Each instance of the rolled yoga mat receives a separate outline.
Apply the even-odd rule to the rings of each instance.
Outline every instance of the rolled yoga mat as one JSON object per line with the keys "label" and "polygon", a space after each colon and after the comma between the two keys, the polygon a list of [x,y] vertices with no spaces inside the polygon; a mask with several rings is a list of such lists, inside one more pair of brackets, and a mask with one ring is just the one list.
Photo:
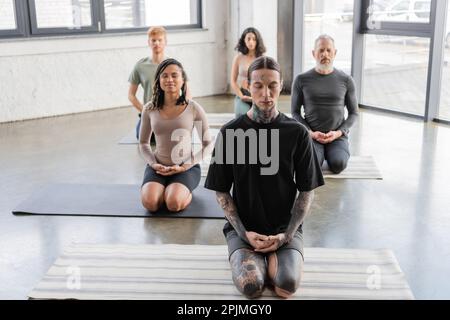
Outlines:
{"label": "rolled yoga mat", "polygon": [[92,185],[70,184],[54,184],[38,190],[27,199],[16,207],[12,213],[18,215],[49,215],[92,216],[131,217],[159,217],[182,218],[224,219],[223,211],[217,203],[215,193],[206,189],[200,185],[193,193],[193,200],[187,209],[179,213],[171,213],[164,206],[159,212],[153,213],[148,212],[141,204],[140,195],[140,185]]}
{"label": "rolled yoga mat", "polygon": [[[179,245],[89,245],[77,244],[67,248],[50,269],[41,281],[28,296],[33,299],[163,299],[176,300],[180,299],[199,300],[226,299],[245,299],[237,290],[233,283],[225,246]],[[391,299],[400,300],[415,299],[392,251],[388,250],[373,250],[305,248],[305,260],[303,278],[299,290],[291,299]],[[263,299],[277,299],[272,291],[267,288],[263,295]]]}

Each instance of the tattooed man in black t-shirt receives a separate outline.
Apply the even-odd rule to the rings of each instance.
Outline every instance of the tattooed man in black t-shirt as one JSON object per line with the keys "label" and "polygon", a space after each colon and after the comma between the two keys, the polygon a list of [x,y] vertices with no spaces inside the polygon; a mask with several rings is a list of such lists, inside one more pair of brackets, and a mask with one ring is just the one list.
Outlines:
{"label": "tattooed man in black t-shirt", "polygon": [[310,209],[314,194],[314,189],[324,184],[320,166],[308,131],[303,125],[279,112],[277,108],[277,103],[282,87],[282,78],[279,64],[273,59],[268,57],[260,57],[250,65],[248,75],[253,104],[252,109],[247,113],[225,125],[217,139],[212,161],[205,184],[206,188],[216,191],[218,201],[224,211],[227,222],[224,228],[224,234],[227,241],[233,280],[239,291],[249,298],[255,298],[261,295],[266,285],[271,286],[279,297],[287,298],[294,294],[300,285],[303,266],[303,247],[302,224]]}

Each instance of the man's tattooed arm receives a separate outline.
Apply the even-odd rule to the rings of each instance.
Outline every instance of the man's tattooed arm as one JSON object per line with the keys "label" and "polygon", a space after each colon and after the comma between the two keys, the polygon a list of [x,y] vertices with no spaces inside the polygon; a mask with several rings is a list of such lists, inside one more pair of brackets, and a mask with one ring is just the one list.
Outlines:
{"label": "man's tattooed arm", "polygon": [[285,235],[286,236],[285,243],[291,242],[294,237],[295,233],[303,222],[307,215],[309,214],[314,197],[314,190],[309,192],[300,192],[295,202],[291,211],[291,217],[290,222],[286,230]]}
{"label": "man's tattooed arm", "polygon": [[240,238],[249,243],[248,239],[246,235],[246,230],[241,220],[238,215],[236,206],[233,199],[229,193],[216,192],[216,197],[219,204],[224,211],[225,216],[232,226],[237,233]]}

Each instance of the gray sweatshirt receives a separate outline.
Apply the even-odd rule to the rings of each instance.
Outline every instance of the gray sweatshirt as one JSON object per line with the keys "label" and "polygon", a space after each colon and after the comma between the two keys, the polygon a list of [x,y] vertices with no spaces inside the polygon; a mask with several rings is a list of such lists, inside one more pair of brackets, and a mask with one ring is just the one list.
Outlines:
{"label": "gray sweatshirt", "polygon": [[[310,130],[326,133],[333,131],[341,130],[345,136],[348,136],[349,130],[358,118],[358,104],[355,89],[355,84],[353,78],[342,71],[335,69],[331,74],[325,75],[319,74],[314,68],[302,74],[295,79],[292,90],[292,105],[291,103],[292,114],[295,119],[304,125]],[[347,107],[348,113],[347,119],[345,119],[345,107]],[[302,105],[304,109],[304,117],[302,116],[301,111]]]}

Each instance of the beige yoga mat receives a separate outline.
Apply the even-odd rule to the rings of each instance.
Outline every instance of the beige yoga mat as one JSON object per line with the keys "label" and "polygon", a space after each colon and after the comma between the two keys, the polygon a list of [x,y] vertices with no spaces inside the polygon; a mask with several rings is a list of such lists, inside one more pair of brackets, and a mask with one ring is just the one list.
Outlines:
{"label": "beige yoga mat", "polygon": [[383,179],[382,175],[376,164],[375,159],[371,156],[351,156],[349,160],[347,168],[339,174],[335,174],[331,172],[328,168],[326,162],[323,169],[323,174],[325,178],[338,179],[376,179],[380,180]]}
{"label": "beige yoga mat", "polygon": [[[244,299],[232,282],[226,246],[177,245],[88,245],[77,244],[67,248],[28,297],[35,299],[195,299]],[[305,259],[304,272],[301,287],[291,299],[415,299],[393,253],[389,250],[366,250],[344,249],[305,248]],[[266,289],[263,299],[276,299],[272,291]]]}
{"label": "beige yoga mat", "polygon": [[[348,167],[342,173],[338,174],[333,174],[331,171],[330,172],[325,162],[325,166],[323,169],[323,174],[325,178],[338,179],[382,179],[382,176],[372,156],[354,156],[349,159]],[[210,164],[210,160],[206,160],[200,163],[201,167],[202,176],[206,178]]]}

